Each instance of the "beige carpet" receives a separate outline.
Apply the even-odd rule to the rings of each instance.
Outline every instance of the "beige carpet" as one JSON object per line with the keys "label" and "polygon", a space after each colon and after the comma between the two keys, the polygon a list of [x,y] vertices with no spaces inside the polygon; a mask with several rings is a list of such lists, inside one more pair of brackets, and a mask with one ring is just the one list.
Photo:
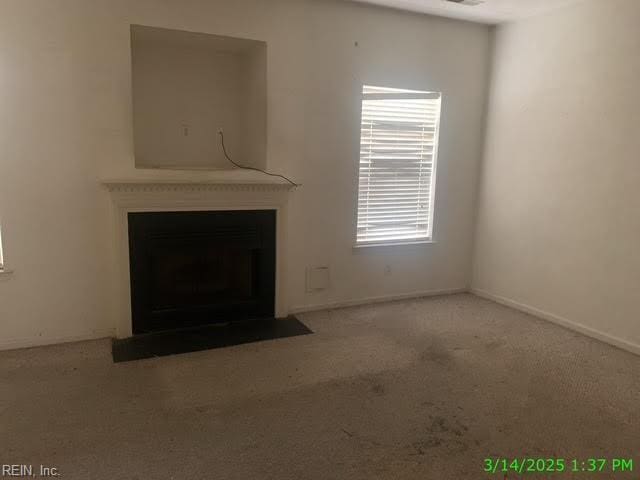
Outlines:
{"label": "beige carpet", "polygon": [[107,340],[0,353],[0,462],[56,466],[64,479],[421,479],[462,479],[505,478],[504,474],[488,476],[483,473],[484,457],[635,457],[635,475],[559,475],[553,478],[639,478],[640,463],[640,358],[535,318],[468,294],[319,312],[300,316],[316,334],[236,347],[113,365]]}

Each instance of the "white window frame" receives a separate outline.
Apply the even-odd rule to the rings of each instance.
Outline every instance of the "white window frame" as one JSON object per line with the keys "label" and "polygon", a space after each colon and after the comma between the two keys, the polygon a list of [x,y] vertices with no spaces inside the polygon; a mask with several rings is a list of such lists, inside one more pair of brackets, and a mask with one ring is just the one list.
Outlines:
{"label": "white window frame", "polygon": [[2,233],[2,227],[0,224],[0,272],[2,272],[5,270],[4,267],[4,257],[3,252]]}
{"label": "white window frame", "polygon": [[7,275],[14,272],[11,272],[13,271],[8,269],[4,262],[4,256],[2,238],[2,229],[0,224],[0,275]]}
{"label": "white window frame", "polygon": [[[437,181],[437,174],[438,154],[440,135],[440,125],[442,116],[443,96],[442,92],[432,91],[423,91],[404,89],[393,87],[376,86],[369,84],[361,85],[361,93],[358,120],[359,120],[358,153],[356,168],[357,188],[355,192],[354,237],[354,248],[410,245],[435,243],[434,227],[435,215],[435,196]],[[365,96],[364,92],[366,87],[389,90],[399,98],[417,98],[433,98],[437,96],[440,100],[440,106],[435,124],[434,137],[434,145],[432,157],[432,168],[430,181],[428,223],[427,235],[408,239],[400,239],[365,241],[358,241],[358,227],[360,188],[360,173],[362,141],[362,113]]]}

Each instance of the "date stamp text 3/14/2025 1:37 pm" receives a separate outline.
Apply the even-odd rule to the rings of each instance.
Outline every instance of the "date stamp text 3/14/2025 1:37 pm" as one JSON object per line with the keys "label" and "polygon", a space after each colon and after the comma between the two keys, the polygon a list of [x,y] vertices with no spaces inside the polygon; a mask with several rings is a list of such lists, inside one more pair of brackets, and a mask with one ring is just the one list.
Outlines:
{"label": "date stamp text 3/14/2025 1:37 pm", "polygon": [[589,473],[629,473],[634,471],[634,460],[630,458],[531,458],[524,457],[520,458],[484,458],[484,473],[497,475],[498,474],[513,473],[522,475],[527,474],[544,474],[548,475],[566,473],[572,474]]}

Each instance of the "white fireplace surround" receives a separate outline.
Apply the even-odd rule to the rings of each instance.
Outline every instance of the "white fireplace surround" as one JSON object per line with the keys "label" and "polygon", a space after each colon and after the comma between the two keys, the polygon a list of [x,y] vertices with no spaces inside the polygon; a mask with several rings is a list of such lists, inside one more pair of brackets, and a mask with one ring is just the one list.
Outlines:
{"label": "white fireplace surround", "polygon": [[186,211],[261,210],[276,210],[276,289],[275,300],[276,316],[281,317],[288,314],[288,306],[286,292],[286,272],[287,206],[289,193],[293,186],[280,179],[250,172],[236,172],[232,174],[222,174],[215,172],[158,172],[154,175],[106,179],[101,182],[109,190],[113,205],[112,215],[115,235],[114,244],[114,255],[117,281],[113,288],[113,323],[117,339],[132,336],[131,302],[128,237],[128,212]]}

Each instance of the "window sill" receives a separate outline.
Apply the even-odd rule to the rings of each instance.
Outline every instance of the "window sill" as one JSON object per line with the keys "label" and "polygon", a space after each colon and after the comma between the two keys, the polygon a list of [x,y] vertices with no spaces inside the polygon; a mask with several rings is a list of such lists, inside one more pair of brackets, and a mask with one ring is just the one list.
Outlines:
{"label": "window sill", "polygon": [[353,247],[354,250],[366,249],[369,248],[392,247],[413,246],[417,245],[421,245],[436,244],[437,242],[432,239],[424,239],[426,240],[408,241],[389,242],[377,243],[371,243],[355,244]]}

